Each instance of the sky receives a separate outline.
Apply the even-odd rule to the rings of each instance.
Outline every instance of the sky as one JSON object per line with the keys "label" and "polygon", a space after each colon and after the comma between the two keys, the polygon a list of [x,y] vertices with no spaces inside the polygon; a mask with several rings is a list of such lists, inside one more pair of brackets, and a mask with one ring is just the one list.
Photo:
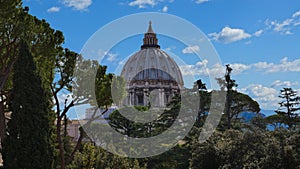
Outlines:
{"label": "sky", "polygon": [[[278,0],[274,1],[268,0],[186,0],[97,0],[24,0],[23,4],[30,7],[29,13],[49,22],[52,28],[62,31],[65,37],[64,47],[79,53],[83,51],[84,47],[95,33],[103,27],[118,19],[129,15],[146,12],[157,12],[163,14],[170,14],[183,19],[197,27],[203,34],[209,44],[213,46],[220,59],[220,63],[211,63],[208,56],[200,59],[194,54],[204,52],[206,47],[203,43],[183,44],[177,40],[159,33],[169,29],[171,33],[176,28],[170,26],[163,29],[160,21],[154,18],[152,22],[153,28],[157,34],[161,48],[171,55],[178,62],[183,61],[182,64],[178,63],[183,71],[183,75],[187,77],[190,72],[197,78],[201,78],[205,83],[210,84],[208,74],[218,73],[221,77],[224,72],[226,64],[230,64],[233,69],[232,76],[238,84],[237,90],[249,95],[260,104],[261,109],[274,110],[278,108],[279,92],[283,87],[291,87],[300,94],[300,47],[299,43],[300,35],[300,0]],[[121,67],[129,56],[141,48],[143,35],[141,31],[137,35],[131,36],[118,43],[108,51],[99,49],[97,52],[103,55],[102,63],[108,65],[108,71],[112,72]],[[150,17],[142,21],[130,24],[137,27],[142,27],[146,31]],[[179,24],[175,27],[184,30],[183,25]],[[120,27],[120,29],[131,29],[126,27]],[[113,33],[106,35],[114,37]]]}

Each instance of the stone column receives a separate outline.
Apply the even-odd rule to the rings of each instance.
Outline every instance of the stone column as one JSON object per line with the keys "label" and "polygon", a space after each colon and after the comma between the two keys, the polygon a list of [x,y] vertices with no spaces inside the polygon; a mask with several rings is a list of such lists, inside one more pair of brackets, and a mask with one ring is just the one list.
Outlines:
{"label": "stone column", "polygon": [[148,106],[148,91],[150,90],[147,89],[143,89],[144,99],[143,98],[144,104],[144,106]]}
{"label": "stone column", "polygon": [[135,105],[135,91],[133,90],[131,94],[131,106]]}
{"label": "stone column", "polygon": [[165,93],[164,89],[161,89],[161,107],[165,107],[166,103],[165,105],[165,95],[164,91]]}
{"label": "stone column", "polygon": [[131,106],[132,106],[132,92],[130,90],[128,98],[128,105]]}

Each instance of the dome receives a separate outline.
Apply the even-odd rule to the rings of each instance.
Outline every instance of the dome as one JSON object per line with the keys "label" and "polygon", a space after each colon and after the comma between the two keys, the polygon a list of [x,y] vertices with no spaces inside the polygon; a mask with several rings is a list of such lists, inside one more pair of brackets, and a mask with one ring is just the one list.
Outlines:
{"label": "dome", "polygon": [[127,61],[122,69],[121,76],[126,80],[127,84],[126,83],[127,97],[123,100],[123,105],[130,106],[138,105],[147,106],[151,105],[151,107],[160,108],[164,108],[172,99],[175,95],[179,93],[183,86],[184,82],[179,68],[175,61],[165,52],[161,50],[158,44],[158,40],[152,28],[151,22],[150,21],[148,31],[144,34],[143,44],[140,50],[131,56]]}
{"label": "dome", "polygon": [[179,68],[175,61],[165,52],[158,48],[145,48],[133,54],[125,64],[122,71],[121,76],[124,77],[127,82],[140,80],[149,81],[155,80],[166,81],[176,81],[179,85],[183,86],[183,81],[181,73]]}

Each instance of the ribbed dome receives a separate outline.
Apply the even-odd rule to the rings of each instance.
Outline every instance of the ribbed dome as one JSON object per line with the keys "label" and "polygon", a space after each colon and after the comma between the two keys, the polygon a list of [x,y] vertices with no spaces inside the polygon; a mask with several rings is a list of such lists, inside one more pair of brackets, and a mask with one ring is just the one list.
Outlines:
{"label": "ribbed dome", "polygon": [[144,34],[143,45],[141,46],[141,50],[132,55],[125,64],[121,73],[121,76],[125,79],[127,83],[126,87],[127,95],[123,102],[123,105],[131,106],[136,105],[148,106],[162,108],[166,106],[172,99],[175,95],[179,93],[183,86],[183,82],[182,75],[178,66],[174,60],[165,52],[161,50],[158,44],[158,40],[152,28],[151,21],[149,24],[148,31]]}
{"label": "ribbed dome", "polygon": [[182,75],[178,66],[176,63],[168,54],[157,47],[151,47],[147,48],[144,48],[139,51],[131,56],[124,66],[120,76],[124,77],[127,82],[143,80],[144,81],[150,81],[154,80],[161,81],[176,81],[177,85],[183,86],[183,82]]}

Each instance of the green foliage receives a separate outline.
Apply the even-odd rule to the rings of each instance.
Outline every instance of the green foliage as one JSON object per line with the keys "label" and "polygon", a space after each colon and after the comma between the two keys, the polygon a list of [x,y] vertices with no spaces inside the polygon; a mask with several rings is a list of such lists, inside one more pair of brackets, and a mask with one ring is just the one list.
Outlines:
{"label": "green foliage", "polygon": [[148,168],[155,169],[167,168],[170,169],[184,169],[189,168],[189,160],[187,160],[191,158],[190,148],[188,144],[187,144],[183,141],[173,148],[168,151],[158,155],[157,156],[149,157],[145,159],[145,163],[146,163]]}
{"label": "green foliage", "polygon": [[[182,169],[191,168],[199,169],[203,168],[258,169],[291,169],[300,168],[300,140],[299,115],[299,96],[290,88],[284,88],[279,96],[282,100],[276,115],[263,119],[259,116],[252,119],[251,124],[244,124],[238,119],[238,115],[243,111],[259,112],[259,105],[253,99],[246,95],[235,91],[237,84],[231,77],[232,68],[227,64],[224,78],[217,79],[221,87],[221,91],[208,92],[204,83],[200,79],[195,83],[193,88],[173,97],[164,113],[154,121],[146,124],[136,123],[127,119],[116,110],[109,118],[110,125],[120,133],[133,137],[151,137],[159,134],[171,126],[178,115],[179,109],[187,112],[198,111],[197,121],[188,137],[184,138],[178,145],[167,152],[153,157],[138,159],[121,158],[89,143],[82,144],[73,159],[66,168],[73,169],[126,169],[131,168],[135,169],[156,168]],[[57,116],[56,120],[61,121],[70,107],[82,104],[90,104],[98,108],[106,109],[114,101],[117,105],[121,105],[126,93],[125,87],[126,83],[123,78],[106,73],[107,67],[99,65],[98,61],[85,60],[78,54],[62,47],[64,39],[62,32],[53,30],[47,22],[28,14],[28,8],[23,8],[21,0],[1,0],[0,5],[0,91],[1,97],[6,99],[0,101],[1,105],[1,116],[7,109],[7,103],[11,102],[10,106],[12,113],[8,130],[9,134],[2,151],[5,167],[9,169],[30,168],[51,168],[61,166],[60,157],[53,164],[53,158],[59,154],[57,150],[53,150],[52,140],[53,136],[52,128],[54,119],[52,115],[51,106],[52,97],[49,97],[50,86],[52,90],[52,96],[57,97],[60,92],[76,92],[77,96],[65,101],[71,103],[61,106],[56,99]],[[198,137],[210,107],[212,92],[220,97],[226,93],[226,101],[223,119],[217,131],[205,143],[198,143]],[[101,126],[106,124],[92,123],[93,119],[87,123],[93,133],[89,136],[95,140],[99,138],[109,139],[109,134],[99,130]],[[62,158],[71,159],[72,143],[68,137],[61,138]],[[150,111],[156,111],[143,106],[124,107],[128,110],[143,112]],[[0,121],[0,132],[2,139],[5,132],[5,121]],[[25,40],[30,45],[19,50],[21,39]],[[276,129],[272,131],[266,131],[266,124],[274,125]],[[287,130],[281,127],[286,124],[295,130]],[[59,121],[57,133],[60,137],[61,126]],[[74,79],[73,69],[77,67],[75,74],[78,78]],[[186,104],[182,105],[181,98],[185,98]],[[12,86],[11,100],[7,100],[10,93]],[[101,140],[110,146],[109,140]],[[77,91],[72,91],[72,87],[76,87]],[[11,69],[15,62],[15,69]],[[217,105],[219,100],[214,100]],[[96,91],[92,91],[94,86]],[[196,106],[197,110],[193,110]]]}
{"label": "green foliage", "polygon": [[227,65],[226,66],[226,72],[224,78],[225,79],[219,78],[216,79],[218,82],[221,88],[221,91],[227,90],[228,91],[234,90],[234,86],[235,87],[239,86],[237,85],[235,80],[231,79],[231,75],[232,69],[229,64]]}
{"label": "green foliage", "polygon": [[272,115],[265,118],[264,121],[265,123],[270,125],[274,127],[276,129],[284,126],[283,125],[283,124],[285,120],[284,120],[286,117],[276,114],[274,115]]}
{"label": "green foliage", "polygon": [[62,32],[53,30],[45,20],[41,20],[36,17],[29,14],[28,13],[29,8],[27,7],[22,8],[22,0],[11,0],[9,1],[0,1],[0,40],[0,59],[1,57],[0,68],[1,71],[0,76],[0,92],[5,85],[9,84],[8,77],[12,71],[12,67],[13,63],[17,60],[18,54],[18,47],[21,40],[26,41],[36,63],[40,63],[37,66],[37,71],[41,77],[44,86],[49,88],[49,84],[53,79],[53,75],[51,78],[51,75],[55,65],[54,64],[55,57],[62,49],[60,45],[63,43],[64,39]]}
{"label": "green foliage", "polygon": [[251,119],[250,124],[252,126],[255,128],[265,131],[264,130],[268,129],[267,128],[267,122],[264,120],[267,119],[259,115]]}
{"label": "green foliage", "polygon": [[193,143],[193,156],[191,162],[191,167],[199,169],[204,168],[228,168],[232,169],[249,168],[275,168],[281,168],[280,159],[280,149],[278,145],[278,141],[273,137],[271,137],[270,133],[256,132],[251,131],[243,132],[236,130],[227,130],[222,133],[218,132],[214,133],[212,137],[206,142],[201,144],[197,142],[197,141]]}
{"label": "green foliage", "polygon": [[204,122],[208,112],[210,108],[211,98],[211,93],[208,92],[206,86],[205,82],[204,84],[199,78],[194,84],[192,91],[197,91],[199,95],[199,108],[196,123],[195,125],[199,127],[203,125]]}
{"label": "green foliage", "polygon": [[279,98],[283,99],[281,100],[283,101],[279,102],[280,107],[275,111],[278,115],[278,116],[283,123],[288,125],[289,128],[292,129],[299,123],[300,123],[299,113],[300,109],[299,104],[300,106],[300,96],[297,96],[297,92],[295,91],[291,88],[283,88],[280,92]]}
{"label": "green foliage", "polygon": [[5,141],[3,153],[4,163],[5,168],[14,169],[30,169],[34,168],[39,169],[43,169],[52,168],[53,158],[53,149],[51,140],[52,134],[51,128],[53,124],[52,117],[52,113],[49,100],[51,99],[42,86],[42,82],[36,71],[36,67],[32,57],[25,43],[21,43],[19,59],[14,65],[14,71],[11,107],[12,113],[11,119],[8,124],[8,131],[9,135]]}
{"label": "green foliage", "polygon": [[111,87],[113,76],[112,74],[106,74],[106,70],[107,68],[108,67],[99,65],[97,68],[97,70],[95,82],[95,91],[96,95],[97,107],[101,107],[111,105],[113,101],[112,98],[111,89],[112,89]]}
{"label": "green foliage", "polygon": [[112,104],[111,88],[113,76],[113,74],[107,74],[106,72],[107,66],[98,65],[100,64],[94,60],[85,60],[84,61],[82,57],[78,57],[76,64],[76,68],[74,73],[74,77],[77,77],[72,81],[73,91],[77,97],[73,99],[75,105],[86,104],[90,104],[98,108],[104,108]]}
{"label": "green foliage", "polygon": [[22,23],[24,17],[24,13],[21,6],[22,4],[21,0],[12,0],[10,1],[0,1],[0,71],[1,69],[0,78],[0,92],[1,90],[1,93],[5,86],[6,87],[11,87],[11,82],[10,84],[7,82],[9,78],[10,72],[11,72],[13,67],[13,63],[16,61],[18,53],[18,47],[20,34],[24,31],[21,31],[22,27],[23,27],[24,23]]}
{"label": "green foliage", "polygon": [[[13,66],[15,62],[17,62],[19,55],[19,46],[22,41],[24,41],[28,44],[28,48],[33,57],[33,59],[36,64],[36,73],[40,76],[41,83],[50,102],[53,99],[49,97],[50,85],[54,78],[55,58],[62,50],[61,44],[65,41],[62,32],[52,29],[47,22],[29,14],[29,7],[22,7],[22,0],[1,0],[0,3],[0,97],[6,99],[1,99],[0,104],[0,138],[2,143],[5,140],[7,127],[4,114],[11,111],[8,108],[8,103],[11,102],[9,95],[13,86],[13,82],[12,78],[13,74]],[[51,104],[49,101],[47,104]]]}
{"label": "green foliage", "polygon": [[[178,106],[177,102],[173,100],[170,104],[174,104],[172,108],[164,110],[158,109],[148,109],[148,107],[143,106],[125,107],[121,109],[120,110],[120,111],[131,112],[131,114],[146,113],[158,114],[159,116],[154,120],[150,122],[144,124],[139,122],[137,122],[130,120],[123,116],[122,115],[119,111],[119,110],[114,111],[108,118],[110,126],[114,128],[117,131],[123,134],[128,136],[139,137],[151,137],[159,134],[169,128],[177,117],[179,111],[180,105]],[[163,111],[163,113],[159,112]]]}
{"label": "green foliage", "polygon": [[93,144],[84,144],[82,152],[77,152],[75,159],[73,163],[73,167],[71,164],[68,168],[74,168],[89,169],[94,168],[96,164],[96,160],[97,156],[96,153],[95,146],[91,145]]}
{"label": "green foliage", "polygon": [[111,84],[112,94],[113,100],[116,105],[119,106],[123,103],[122,102],[126,95],[127,94],[126,89],[126,82],[124,78],[120,76],[114,76],[112,80],[112,86]]}
{"label": "green foliage", "polygon": [[125,158],[114,155],[106,151],[99,147],[97,147],[90,143],[85,143],[83,146],[82,150],[76,153],[74,161],[69,165],[66,167],[69,169],[93,169],[91,168],[98,169],[130,169],[128,168],[137,169],[146,169],[145,165],[140,164],[138,160],[134,159]]}
{"label": "green foliage", "polygon": [[149,108],[145,106],[134,106],[134,108],[138,111],[144,112],[148,110],[149,110]]}
{"label": "green foliage", "polygon": [[223,118],[223,122],[226,121],[227,130],[228,129],[232,128],[232,121],[237,119],[239,114],[243,112],[253,112],[258,113],[260,110],[258,103],[251,98],[247,95],[238,92],[234,89],[239,85],[237,85],[235,80],[231,79],[231,75],[232,69],[230,65],[226,65],[226,72],[224,78],[225,79],[219,78],[216,79],[218,82],[221,88],[221,92],[226,92],[226,96],[225,107],[224,113],[226,120]]}

